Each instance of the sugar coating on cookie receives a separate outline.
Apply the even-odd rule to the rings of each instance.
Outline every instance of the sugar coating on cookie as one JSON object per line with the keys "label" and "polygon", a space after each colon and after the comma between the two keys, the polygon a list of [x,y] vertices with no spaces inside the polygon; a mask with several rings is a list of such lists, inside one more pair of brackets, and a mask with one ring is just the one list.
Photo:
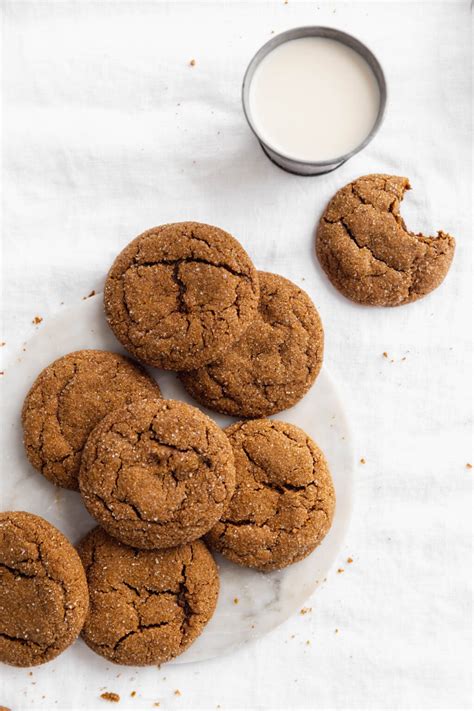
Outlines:
{"label": "sugar coating on cookie", "polygon": [[339,190],[329,203],[319,223],[316,241],[316,250],[320,263],[333,285],[348,298],[362,304],[381,306],[395,306],[412,302],[424,296],[439,286],[447,274],[454,255],[455,241],[452,236],[440,231],[437,237],[428,237],[409,231],[400,215],[400,203],[410,186],[407,178],[380,174],[374,174],[361,177]]}
{"label": "sugar coating on cookie", "polygon": [[227,510],[206,537],[210,545],[232,561],[241,565],[266,571],[282,568],[307,556],[323,539],[331,526],[335,505],[335,494],[331,476],[323,453],[306,433],[296,426],[275,420],[260,419],[237,423],[225,430],[233,449],[236,471],[236,488]]}
{"label": "sugar coating on cookie", "polygon": [[323,357],[324,333],[319,315],[309,296],[295,284],[279,275],[259,271],[260,295],[258,314],[243,336],[218,360],[202,368],[179,374],[187,391],[201,403],[219,412],[241,417],[260,417],[270,415],[292,406],[301,399],[314,382],[321,368]]}
{"label": "sugar coating on cookie", "polygon": [[257,273],[250,259],[238,241],[220,228],[195,222],[182,222],[155,227],[138,236],[117,257],[109,272],[104,289],[104,301],[107,320],[119,341],[132,353],[145,363],[166,369],[185,370],[199,367],[215,359],[238,339],[254,318],[257,308],[259,291]]}
{"label": "sugar coating on cookie", "polygon": [[41,517],[25,512],[1,512],[0,517],[0,662],[21,667],[38,665],[52,660],[73,643],[81,631],[88,608],[88,591],[84,569],[74,548],[62,533]]}
{"label": "sugar coating on cookie", "polygon": [[98,527],[90,532],[80,543],[78,549],[87,573],[90,597],[90,611],[81,634],[90,648],[114,663],[128,665],[155,665],[163,663],[182,653],[200,634],[214,612],[218,598],[219,582],[217,567],[211,555],[202,541],[197,541],[170,549],[146,551],[123,545]]}
{"label": "sugar coating on cookie", "polygon": [[71,489],[78,489],[78,475],[83,447],[92,429],[110,411],[140,398],[160,397],[160,390],[156,382],[137,364],[133,363],[130,359],[115,353],[96,350],[81,350],[63,356],[44,369],[35,381],[24,402],[22,416],[25,449],[31,464],[54,484]]}
{"label": "sugar coating on cookie", "polygon": [[82,498],[91,515],[112,535],[123,542],[141,548],[164,548],[195,540],[207,532],[222,515],[235,488],[235,473],[232,449],[224,432],[210,419],[199,410],[184,403],[170,400],[152,400],[133,403],[106,416],[90,435],[83,454],[79,480]]}

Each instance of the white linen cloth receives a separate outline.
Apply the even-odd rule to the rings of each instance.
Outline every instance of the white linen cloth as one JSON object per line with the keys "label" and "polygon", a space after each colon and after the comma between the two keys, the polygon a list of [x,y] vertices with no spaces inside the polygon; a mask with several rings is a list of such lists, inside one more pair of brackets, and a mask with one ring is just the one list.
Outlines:
{"label": "white linen cloth", "polygon": [[[165,709],[466,709],[471,702],[471,522],[470,381],[471,342],[470,123],[470,2],[192,2],[27,2],[2,0],[3,214],[2,314],[4,347],[0,349],[6,363],[34,330],[33,316],[49,317],[102,286],[106,271],[117,252],[135,235],[157,223],[193,219],[217,224],[237,235],[260,269],[279,272],[305,288],[319,308],[326,332],[325,365],[338,381],[353,425],[358,460],[355,507],[350,532],[337,567],[307,604],[313,612],[295,616],[270,635],[224,658],[200,664],[120,673],[111,689],[123,697],[118,708],[151,708],[156,700]],[[332,25],[354,34],[371,47],[385,68],[389,93],[386,119],[374,142],[339,170],[324,177],[306,178],[286,174],[266,159],[243,118],[240,100],[241,79],[250,57],[273,33],[306,24]],[[447,230],[458,239],[454,263],[444,284],[430,296],[412,305],[393,309],[362,308],[341,297],[331,286],[313,257],[315,223],[332,193],[352,179],[372,171],[408,175],[413,187],[402,209],[413,231]],[[75,679],[55,678],[54,665],[16,672],[15,682],[0,668],[0,703],[16,710],[38,708],[82,709],[105,708],[98,688],[75,688]],[[1,472],[1,487],[8,487],[8,472]]]}

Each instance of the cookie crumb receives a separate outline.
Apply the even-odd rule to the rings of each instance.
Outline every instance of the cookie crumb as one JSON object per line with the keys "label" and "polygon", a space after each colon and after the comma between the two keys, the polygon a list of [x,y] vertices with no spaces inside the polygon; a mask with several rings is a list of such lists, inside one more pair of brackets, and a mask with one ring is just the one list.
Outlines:
{"label": "cookie crumb", "polygon": [[112,692],[105,692],[101,694],[100,698],[110,702],[114,702],[118,703],[120,701],[120,697],[119,694]]}
{"label": "cookie crumb", "polygon": [[174,692],[174,695],[177,696],[181,696],[181,691],[178,689],[177,688]]}
{"label": "cookie crumb", "polygon": [[466,462],[466,468],[468,469],[472,469],[472,464],[468,462],[467,464]]}
{"label": "cookie crumb", "polygon": [[131,691],[130,695],[132,698],[135,697],[137,692],[135,691]]}
{"label": "cookie crumb", "polygon": [[339,574],[344,572],[344,569],[342,568],[338,568],[337,571],[338,575]]}
{"label": "cookie crumb", "polygon": [[307,640],[306,643],[307,646],[310,646],[311,645],[311,641],[309,640]]}
{"label": "cookie crumb", "polygon": [[6,345],[6,343],[7,342],[3,341],[1,342],[0,343],[0,347],[2,347]]}
{"label": "cookie crumb", "polygon": [[3,371],[0,371],[0,376],[3,376],[5,372],[6,371],[1,370]]}
{"label": "cookie crumb", "polygon": [[194,58],[190,60],[189,65],[193,67],[196,65],[196,61]]}
{"label": "cookie crumb", "polygon": [[335,630],[335,634],[338,634],[339,633],[339,629],[337,627]]}
{"label": "cookie crumb", "polygon": [[235,605],[239,604],[239,598],[235,597],[233,600],[233,602]]}
{"label": "cookie crumb", "polygon": [[388,353],[384,351],[382,355],[383,355],[384,358],[388,358]]}
{"label": "cookie crumb", "polygon": [[40,324],[43,320],[43,318],[37,315],[33,318],[32,322],[35,326],[36,325]]}
{"label": "cookie crumb", "polygon": [[360,464],[365,464],[366,462],[365,458],[361,457],[363,458],[360,458]]}
{"label": "cookie crumb", "polygon": [[82,300],[85,300],[92,297],[96,295],[96,291],[94,290],[93,290],[86,296],[82,297]]}
{"label": "cookie crumb", "polygon": [[305,607],[301,609],[300,612],[301,615],[305,615],[311,612],[312,610],[313,609],[309,607]]}
{"label": "cookie crumb", "polygon": [[347,559],[347,563],[349,564],[353,563],[353,559],[352,557],[348,557]]}

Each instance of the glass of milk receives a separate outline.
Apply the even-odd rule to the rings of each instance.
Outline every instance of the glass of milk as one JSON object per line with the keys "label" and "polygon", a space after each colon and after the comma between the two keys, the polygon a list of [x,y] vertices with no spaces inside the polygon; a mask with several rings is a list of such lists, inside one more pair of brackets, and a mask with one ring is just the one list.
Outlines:
{"label": "glass of milk", "polygon": [[242,97],[245,115],[250,126],[268,157],[284,170],[302,175],[316,175],[334,170],[367,145],[374,136],[382,121],[385,108],[387,91],[383,71],[378,61],[366,46],[350,35],[332,28],[311,26],[292,29],[274,37],[261,48],[250,62],[243,80]]}

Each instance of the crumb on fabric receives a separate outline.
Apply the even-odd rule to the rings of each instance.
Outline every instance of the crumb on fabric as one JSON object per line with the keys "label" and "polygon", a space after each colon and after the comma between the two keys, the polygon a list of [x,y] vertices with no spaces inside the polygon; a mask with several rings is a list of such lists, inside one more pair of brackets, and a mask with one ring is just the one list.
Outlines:
{"label": "crumb on fabric", "polygon": [[96,291],[94,290],[93,290],[86,296],[82,297],[83,300],[85,300],[92,297],[96,295]]}
{"label": "crumb on fabric", "polygon": [[178,689],[177,688],[174,692],[174,695],[177,696],[181,696],[181,691]]}
{"label": "crumb on fabric", "polygon": [[120,695],[114,692],[103,692],[100,697],[105,700],[111,702],[117,702],[117,704],[120,700]]}
{"label": "crumb on fabric", "polygon": [[2,347],[6,345],[6,343],[7,342],[3,341],[1,342],[0,343],[0,347]]}
{"label": "crumb on fabric", "polygon": [[239,604],[239,598],[235,597],[233,600],[233,602],[235,605]]}
{"label": "crumb on fabric", "polygon": [[306,640],[306,645],[309,646],[311,645],[311,641],[310,640]]}
{"label": "crumb on fabric", "polygon": [[342,568],[338,568],[337,571],[338,575],[339,574],[344,572],[344,569]]}
{"label": "crumb on fabric", "polygon": [[338,634],[339,633],[339,629],[337,627],[335,630],[335,634]]}
{"label": "crumb on fabric", "polygon": [[384,351],[382,355],[383,355],[384,358],[388,358],[388,353]]}
{"label": "crumb on fabric", "polygon": [[312,610],[312,608],[308,607],[304,607],[300,610],[300,614],[303,615],[305,615],[311,612]]}
{"label": "crumb on fabric", "polygon": [[6,371],[1,370],[3,371],[0,371],[0,376],[3,376],[5,372]]}
{"label": "crumb on fabric", "polygon": [[37,315],[33,318],[32,323],[36,325],[40,324],[43,320],[44,319],[40,316]]}
{"label": "crumb on fabric", "polygon": [[472,469],[472,464],[468,462],[467,464],[466,462],[466,468],[468,469]]}
{"label": "crumb on fabric", "polygon": [[347,559],[347,563],[349,564],[353,563],[353,559],[352,557],[348,557]]}
{"label": "crumb on fabric", "polygon": [[135,697],[137,692],[135,691],[131,691],[130,695],[132,698]]}
{"label": "crumb on fabric", "polygon": [[360,458],[360,464],[365,464],[366,462],[365,458],[361,457],[363,458]]}
{"label": "crumb on fabric", "polygon": [[196,65],[196,61],[194,58],[190,60],[189,65],[193,67]]}

